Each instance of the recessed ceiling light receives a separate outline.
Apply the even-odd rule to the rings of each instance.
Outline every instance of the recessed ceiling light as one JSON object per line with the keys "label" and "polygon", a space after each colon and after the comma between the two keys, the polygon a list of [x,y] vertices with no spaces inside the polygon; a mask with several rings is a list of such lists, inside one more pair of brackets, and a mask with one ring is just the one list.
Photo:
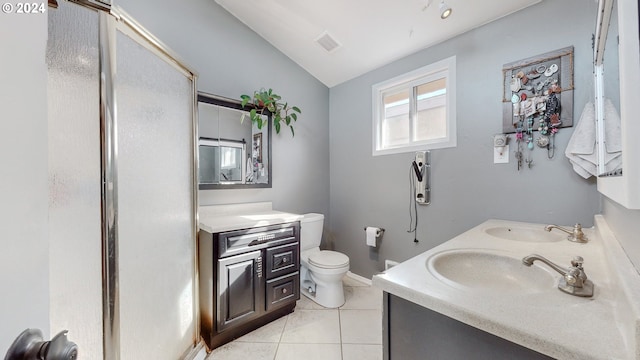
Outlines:
{"label": "recessed ceiling light", "polygon": [[440,13],[441,19],[445,19],[447,18],[451,15],[452,11],[451,7],[450,7],[444,3],[444,0],[442,0],[439,7],[440,9]]}

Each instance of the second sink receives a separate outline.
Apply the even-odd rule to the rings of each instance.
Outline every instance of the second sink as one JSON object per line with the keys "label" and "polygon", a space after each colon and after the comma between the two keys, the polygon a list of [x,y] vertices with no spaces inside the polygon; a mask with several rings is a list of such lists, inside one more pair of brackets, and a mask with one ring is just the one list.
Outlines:
{"label": "second sink", "polygon": [[562,241],[566,238],[566,234],[558,233],[553,233],[545,231],[543,227],[539,229],[516,226],[512,227],[500,226],[495,227],[491,227],[484,230],[489,235],[507,240],[527,242],[553,242]]}

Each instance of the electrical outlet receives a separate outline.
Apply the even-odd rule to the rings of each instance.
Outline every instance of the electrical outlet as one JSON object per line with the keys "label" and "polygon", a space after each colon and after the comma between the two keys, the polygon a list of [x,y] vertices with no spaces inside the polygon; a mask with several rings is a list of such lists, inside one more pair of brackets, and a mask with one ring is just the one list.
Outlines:
{"label": "electrical outlet", "polygon": [[386,259],[385,260],[385,270],[387,270],[399,264],[398,262]]}
{"label": "electrical outlet", "polygon": [[494,162],[495,164],[500,163],[509,163],[509,145],[503,145],[505,146],[494,147]]}

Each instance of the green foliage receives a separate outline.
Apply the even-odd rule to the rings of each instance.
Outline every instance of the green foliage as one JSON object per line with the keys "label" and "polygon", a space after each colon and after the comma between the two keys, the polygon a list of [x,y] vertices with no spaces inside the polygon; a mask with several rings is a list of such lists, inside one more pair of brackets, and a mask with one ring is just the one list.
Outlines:
{"label": "green foliage", "polygon": [[259,91],[255,91],[252,96],[241,94],[241,104],[243,108],[251,104],[252,108],[249,113],[252,122],[260,129],[268,122],[262,116],[267,111],[271,114],[274,127],[278,135],[283,124],[289,127],[293,136],[295,136],[293,125],[297,120],[298,114],[301,114],[301,110],[295,106],[289,106],[288,103],[281,101],[282,97],[271,90],[260,89]]}

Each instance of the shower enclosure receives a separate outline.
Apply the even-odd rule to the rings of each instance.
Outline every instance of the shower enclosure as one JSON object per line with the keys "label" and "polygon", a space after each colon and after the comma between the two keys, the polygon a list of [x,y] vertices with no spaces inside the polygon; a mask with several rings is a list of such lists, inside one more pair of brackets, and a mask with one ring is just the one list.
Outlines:
{"label": "shower enclosure", "polygon": [[81,359],[178,359],[192,349],[199,335],[196,277],[197,191],[197,156],[195,140],[197,134],[195,73],[120,8],[92,1],[60,2],[58,8],[49,8],[49,30],[46,61],[48,69],[50,296],[51,329],[68,329],[70,339],[79,345]]}

